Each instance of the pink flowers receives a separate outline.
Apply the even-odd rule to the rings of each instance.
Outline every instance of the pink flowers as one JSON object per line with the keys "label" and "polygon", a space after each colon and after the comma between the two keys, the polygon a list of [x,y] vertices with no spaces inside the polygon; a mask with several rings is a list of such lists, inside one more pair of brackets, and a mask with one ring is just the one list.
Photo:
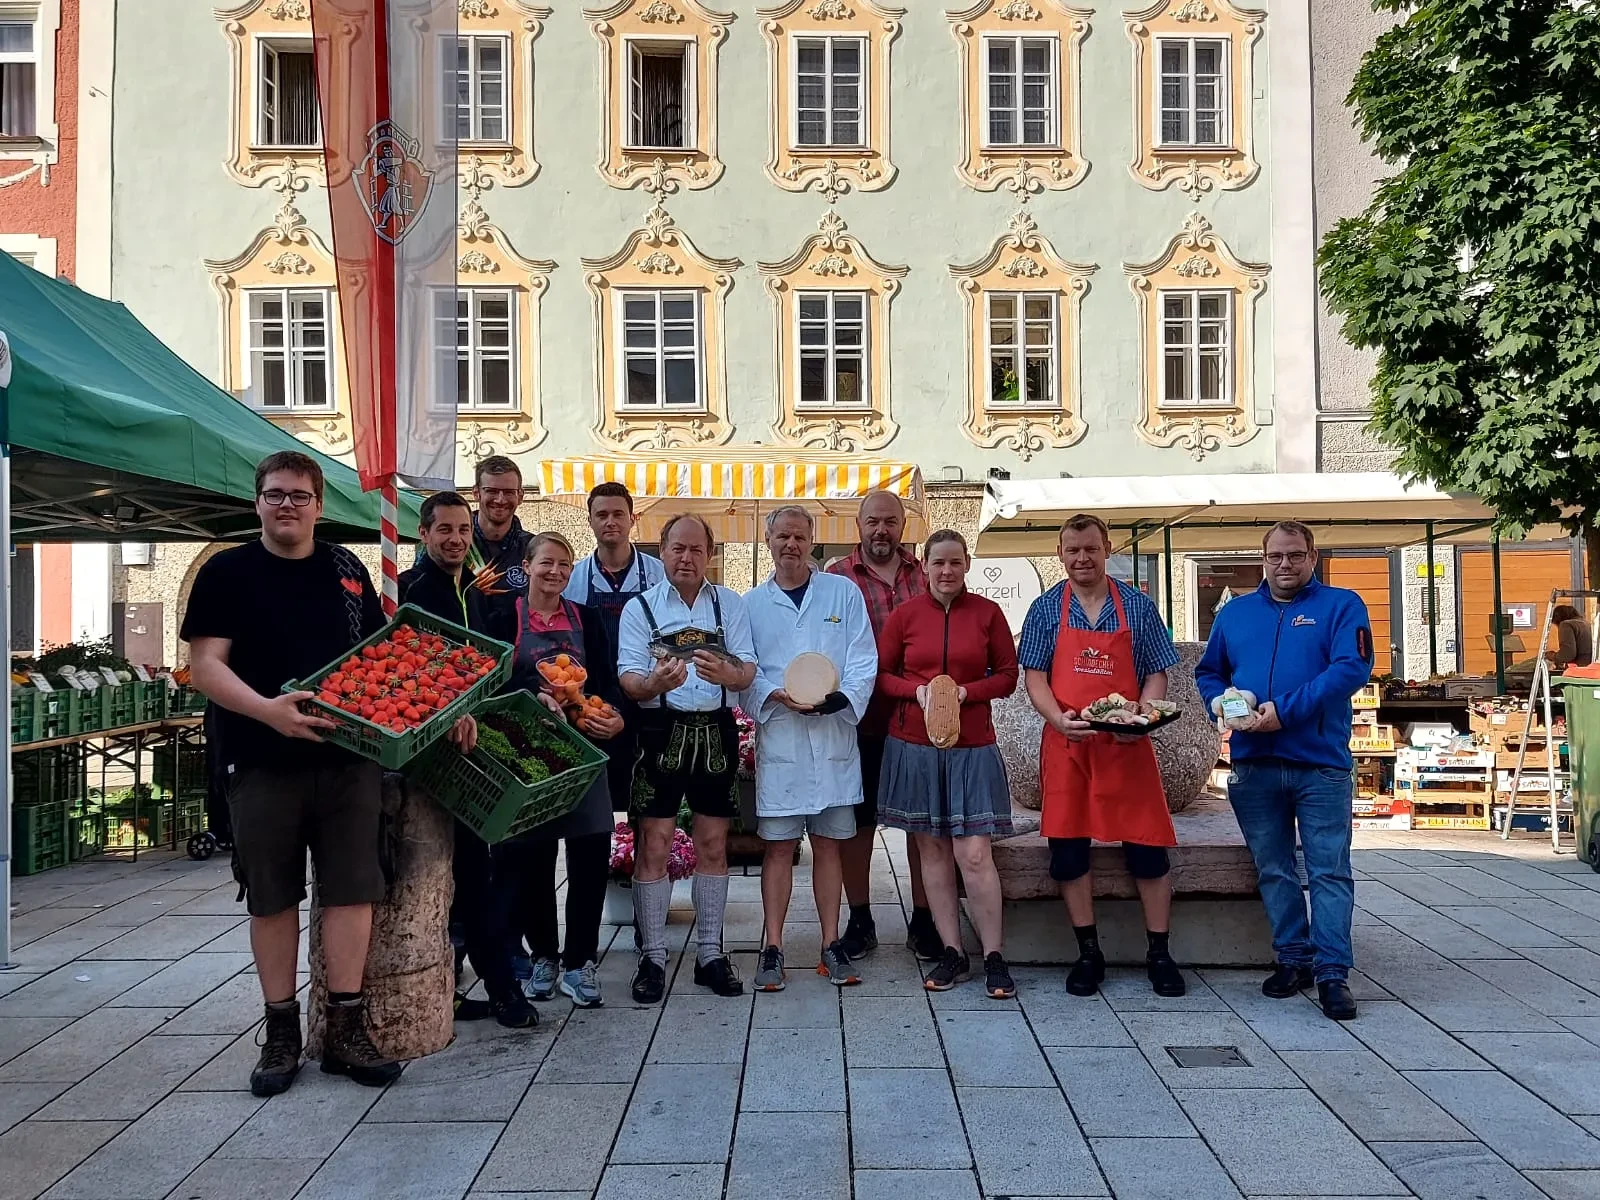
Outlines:
{"label": "pink flowers", "polygon": [[[618,822],[613,831],[610,869],[614,878],[631,879],[635,868],[635,841],[633,829],[625,822]],[[684,830],[675,828],[667,865],[668,877],[673,880],[687,879],[695,873],[697,861],[692,839]]]}
{"label": "pink flowers", "polygon": [[755,752],[757,733],[757,725],[742,709],[736,708],[733,711],[739,738],[739,753],[738,772],[744,778],[753,779],[755,775]]}

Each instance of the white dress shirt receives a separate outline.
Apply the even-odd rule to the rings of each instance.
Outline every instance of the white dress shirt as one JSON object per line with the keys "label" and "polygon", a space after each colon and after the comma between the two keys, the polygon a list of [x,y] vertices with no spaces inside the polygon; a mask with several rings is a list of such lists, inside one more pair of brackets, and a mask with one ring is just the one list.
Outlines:
{"label": "white dress shirt", "polygon": [[562,595],[567,599],[582,606],[590,603],[591,594],[625,593],[630,595],[643,592],[665,579],[664,567],[660,559],[634,547],[633,560],[624,574],[619,587],[613,587],[600,568],[595,553],[583,558],[575,566]]}
{"label": "white dress shirt", "polygon": [[[723,648],[748,664],[757,659],[744,599],[730,589],[704,582],[692,606],[686,605],[671,581],[664,580],[628,602],[621,615],[618,640],[618,673],[648,675],[654,664],[649,648],[653,635],[640,601],[647,602],[660,634],[666,636],[692,626],[710,633],[718,629],[713,594],[721,609]],[[682,711],[709,712],[724,706],[722,686],[702,680],[690,662],[686,682],[664,696],[668,707]],[[642,702],[644,708],[660,707],[662,697]],[[732,704],[738,693],[729,692],[728,704]]]}

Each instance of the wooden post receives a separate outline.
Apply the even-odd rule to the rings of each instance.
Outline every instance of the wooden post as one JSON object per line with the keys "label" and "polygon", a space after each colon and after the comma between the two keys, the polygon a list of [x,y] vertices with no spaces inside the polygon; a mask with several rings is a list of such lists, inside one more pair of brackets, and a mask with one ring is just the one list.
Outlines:
{"label": "wooden post", "polygon": [[[364,982],[372,1038],[379,1051],[401,1061],[419,1058],[446,1048],[453,1036],[454,955],[448,936],[448,917],[453,895],[452,861],[454,832],[452,819],[428,794],[407,785],[399,773],[384,773],[383,810],[395,826],[396,857],[393,883],[384,902],[374,906],[372,932]],[[307,1017],[309,1058],[320,1057],[327,990],[321,938],[321,912],[313,905],[309,933],[310,990]]]}

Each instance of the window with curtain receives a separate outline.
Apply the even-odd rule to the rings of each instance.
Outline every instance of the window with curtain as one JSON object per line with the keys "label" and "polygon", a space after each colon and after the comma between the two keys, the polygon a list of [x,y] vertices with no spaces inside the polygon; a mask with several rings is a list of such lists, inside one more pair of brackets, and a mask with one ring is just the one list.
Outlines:
{"label": "window with curtain", "polygon": [[986,295],[988,351],[990,370],[988,406],[1001,408],[1014,406],[1059,407],[1060,399],[1057,376],[1057,294],[1053,292],[996,292]]}
{"label": "window with curtain", "polygon": [[630,291],[620,295],[621,321],[621,351],[624,380],[621,406],[628,409],[647,408],[688,410],[703,404],[701,383],[703,354],[699,293],[686,291]]}
{"label": "window with curtain", "polygon": [[1160,295],[1163,363],[1161,404],[1172,406],[1226,404],[1232,402],[1232,313],[1234,293],[1230,290],[1163,291]]}
{"label": "window with curtain", "polygon": [[1225,40],[1164,38],[1158,41],[1160,65],[1159,96],[1160,145],[1218,146],[1227,144],[1226,87],[1229,57]]}
{"label": "window with curtain", "polygon": [[800,385],[797,402],[802,408],[861,407],[869,404],[866,357],[868,299],[864,292],[798,292],[797,303]]}
{"label": "window with curtain", "polygon": [[289,42],[259,42],[257,136],[259,145],[266,147],[313,147],[321,144],[314,58],[310,40],[300,39]]}
{"label": "window with curtain", "polygon": [[36,137],[38,130],[37,98],[39,75],[38,50],[39,36],[34,22],[0,18],[0,137]]}
{"label": "window with curtain", "polygon": [[455,39],[451,84],[446,90],[451,110],[447,117],[446,127],[454,126],[458,140],[465,142],[505,142],[508,137],[508,39],[500,36],[464,36]]}
{"label": "window with curtain", "polygon": [[993,37],[984,39],[984,82],[985,128],[990,146],[1048,146],[1058,144],[1059,102],[1056,38]]}
{"label": "window with curtain", "polygon": [[862,68],[866,49],[864,41],[858,38],[800,38],[795,42],[795,81],[794,104],[796,145],[803,147],[855,147],[864,144],[864,107]]}
{"label": "window with curtain", "polygon": [[631,43],[630,47],[629,122],[629,146],[641,148],[693,148],[693,115],[689,106],[689,77],[692,43],[660,44]]}
{"label": "window with curtain", "polygon": [[329,293],[322,289],[262,289],[248,291],[246,301],[245,354],[247,366],[246,397],[251,404],[267,411],[328,410],[333,402],[330,326],[331,306]]}

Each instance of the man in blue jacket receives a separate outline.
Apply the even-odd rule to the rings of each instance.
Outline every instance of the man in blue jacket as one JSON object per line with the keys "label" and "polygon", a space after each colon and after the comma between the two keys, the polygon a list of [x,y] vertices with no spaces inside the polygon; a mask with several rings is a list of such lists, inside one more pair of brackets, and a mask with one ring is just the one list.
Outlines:
{"label": "man in blue jacket", "polygon": [[[1229,797],[1258,870],[1260,889],[1272,929],[1277,964],[1261,990],[1271,998],[1290,998],[1315,982],[1324,1014],[1335,1020],[1351,1020],[1358,1010],[1346,982],[1353,958],[1351,936],[1354,890],[1350,859],[1353,796],[1350,697],[1370,679],[1373,658],[1372,635],[1366,607],[1356,592],[1322,584],[1315,576],[1318,559],[1312,530],[1296,521],[1274,525],[1264,540],[1265,580],[1255,593],[1234,599],[1219,612],[1195,678],[1202,697],[1212,708],[1229,687],[1254,694],[1258,707],[1231,722]],[[1298,880],[1295,859],[1297,825],[1309,880],[1310,916]]]}

